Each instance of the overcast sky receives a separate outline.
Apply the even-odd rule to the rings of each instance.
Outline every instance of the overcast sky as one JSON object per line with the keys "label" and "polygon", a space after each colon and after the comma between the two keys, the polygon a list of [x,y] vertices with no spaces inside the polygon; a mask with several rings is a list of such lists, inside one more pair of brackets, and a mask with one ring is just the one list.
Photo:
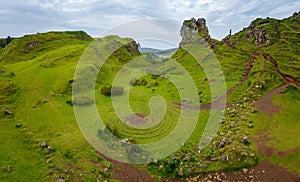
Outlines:
{"label": "overcast sky", "polygon": [[182,24],[183,19],[189,19],[192,17],[202,17],[206,19],[211,36],[214,38],[220,39],[227,35],[230,29],[236,32],[249,25],[249,23],[258,17],[271,17],[281,19],[290,16],[295,12],[300,10],[300,0],[198,0],[196,1],[186,0],[94,0],[0,0],[0,37],[15,36],[20,36],[40,32],[45,32],[55,30],[83,30],[95,37],[101,36],[105,32],[116,26],[136,20],[151,19],[161,19],[174,20]]}

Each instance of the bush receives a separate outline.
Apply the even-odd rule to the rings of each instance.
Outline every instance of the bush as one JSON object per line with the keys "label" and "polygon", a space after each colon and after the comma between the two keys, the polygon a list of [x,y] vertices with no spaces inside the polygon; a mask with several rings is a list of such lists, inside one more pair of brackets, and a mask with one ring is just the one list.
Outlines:
{"label": "bush", "polygon": [[72,105],[84,106],[89,105],[95,102],[94,101],[92,98],[91,98],[87,96],[81,95],[82,96],[77,96],[73,97],[73,99],[71,103],[70,100],[67,100],[66,103]]}
{"label": "bush", "polygon": [[130,84],[130,85],[135,86],[146,86],[147,84],[147,80],[145,79],[135,79],[131,81]]}
{"label": "bush", "polygon": [[116,87],[108,86],[104,86],[106,87],[102,87],[101,90],[101,94],[107,96],[111,96],[111,95],[113,96],[122,95],[124,91],[125,90],[121,87]]}

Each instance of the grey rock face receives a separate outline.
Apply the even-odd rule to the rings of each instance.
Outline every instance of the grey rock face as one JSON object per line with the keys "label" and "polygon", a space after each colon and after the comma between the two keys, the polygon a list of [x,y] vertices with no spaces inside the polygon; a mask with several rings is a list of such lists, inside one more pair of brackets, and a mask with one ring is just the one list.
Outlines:
{"label": "grey rock face", "polygon": [[255,38],[255,42],[254,42],[257,47],[259,47],[263,45],[268,45],[269,43],[270,38],[266,31],[259,28],[256,28],[256,24],[255,23],[251,23],[249,27],[247,28],[246,35],[246,41],[250,41],[248,40],[253,37]]}
{"label": "grey rock face", "polygon": [[204,18],[200,18],[196,20],[195,18],[191,18],[190,20],[186,20],[184,21],[180,31],[180,35],[182,36],[182,40],[180,44],[180,48],[181,47],[185,45],[195,43],[199,43],[203,45],[208,44],[213,47],[213,45],[215,45],[214,41],[211,38],[209,34],[208,28],[206,24],[206,20]]}

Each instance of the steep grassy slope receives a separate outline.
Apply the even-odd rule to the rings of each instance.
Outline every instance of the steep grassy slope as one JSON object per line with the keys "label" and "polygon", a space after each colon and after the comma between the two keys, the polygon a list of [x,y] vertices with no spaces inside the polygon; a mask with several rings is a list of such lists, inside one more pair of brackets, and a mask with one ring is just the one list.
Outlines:
{"label": "steep grassy slope", "polygon": [[[79,129],[74,116],[72,107],[65,102],[71,98],[71,84],[67,81],[72,80],[76,65],[82,53],[92,40],[88,35],[83,32],[50,32],[44,34],[30,35],[14,40],[10,45],[1,50],[1,75],[0,80],[1,84],[0,89],[1,94],[0,101],[1,112],[0,117],[1,136],[0,142],[1,154],[0,165],[2,169],[0,176],[1,181],[36,181],[40,180],[45,181],[54,181],[58,178],[62,178],[68,181],[104,179],[112,177],[109,171],[113,164],[105,161],[103,157],[98,155],[94,149],[86,142]],[[55,149],[41,149],[40,144],[44,141]],[[3,112],[5,107],[9,108],[13,115],[7,115]],[[113,55],[111,59],[117,59]],[[121,50],[118,52],[123,54]]]}
{"label": "steep grassy slope", "polygon": [[[250,26],[239,32],[234,35],[227,36],[222,42],[214,40],[208,42],[215,42],[214,52],[220,63],[225,77],[227,88],[227,101],[229,104],[221,126],[218,133],[220,135],[214,139],[209,146],[199,153],[197,151],[197,145],[201,134],[194,133],[184,148],[172,156],[164,160],[149,165],[149,169],[157,173],[165,175],[185,176],[194,175],[200,172],[204,172],[235,169],[255,165],[259,158],[265,158],[263,153],[257,153],[257,147],[261,152],[261,148],[256,141],[264,140],[257,134],[263,132],[268,137],[270,132],[272,138],[268,143],[276,146],[274,150],[274,155],[265,159],[267,159],[281,165],[289,170],[299,174],[298,165],[296,161],[300,161],[298,140],[299,136],[299,125],[296,121],[300,119],[296,111],[299,104],[299,58],[298,54],[299,50],[300,14],[296,13],[292,16],[282,20],[277,20],[269,18],[265,19],[258,19],[252,22]],[[206,108],[205,103],[209,103],[216,98],[210,98],[209,81],[193,57],[184,50],[180,49],[172,56],[187,69],[197,84],[200,94],[199,99],[203,101],[203,108]],[[286,84],[291,85],[292,89],[287,90],[284,95],[276,96],[276,104],[283,105],[284,109],[280,110],[276,115],[270,116],[257,112],[255,101],[261,98],[267,94],[273,89]],[[217,148],[223,139],[226,141],[223,147]],[[202,111],[202,119],[207,119]],[[284,158],[279,154],[285,152]],[[199,32],[200,35],[208,33],[206,32]],[[265,109],[272,106],[264,105]],[[272,128],[277,128],[274,134]],[[196,129],[202,127],[204,127],[199,125]],[[291,141],[286,143],[287,139]],[[283,103],[284,97],[286,102]]]}

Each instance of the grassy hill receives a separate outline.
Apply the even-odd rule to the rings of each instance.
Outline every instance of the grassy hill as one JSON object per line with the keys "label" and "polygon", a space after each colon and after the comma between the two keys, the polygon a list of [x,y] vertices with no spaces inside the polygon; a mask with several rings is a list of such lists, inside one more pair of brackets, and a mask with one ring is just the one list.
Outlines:
{"label": "grassy hill", "polygon": [[[196,111],[200,107],[200,112],[192,135],[188,137],[188,141],[170,157],[141,166],[157,176],[168,177],[193,177],[203,173],[218,171],[230,171],[255,165],[262,159],[266,159],[295,173],[300,175],[299,134],[299,78],[299,56],[300,14],[296,13],[291,17],[281,20],[269,18],[255,20],[248,27],[233,35],[229,35],[221,41],[211,39],[210,36],[205,36],[209,43],[215,42],[213,50],[206,51],[208,46],[198,45],[194,47],[181,47],[169,58],[162,61],[155,56],[147,53],[141,54],[133,39],[109,36],[99,39],[95,49],[96,57],[91,57],[86,48],[95,40],[82,31],[68,32],[51,32],[26,36],[15,39],[4,48],[0,48],[0,165],[2,169],[0,173],[0,181],[54,181],[60,178],[66,181],[90,181],[111,179],[113,164],[97,153],[95,149],[89,144],[79,128],[82,123],[77,123],[72,105],[88,113],[94,103],[106,127],[94,127],[82,132],[94,136],[104,134],[108,130],[122,139],[133,139],[132,143],[146,144],[161,140],[176,128],[181,110]],[[146,118],[157,105],[149,105],[151,97],[159,95],[165,97],[166,115],[161,122],[142,130],[134,128],[135,120],[128,116],[126,123],[120,121],[114,110],[111,100],[124,98],[128,95],[133,113]],[[212,103],[222,103],[227,96],[227,103],[224,117],[220,120],[218,134],[208,146],[199,151],[199,143],[210,114],[214,112],[210,107]],[[212,60],[218,60],[224,74],[226,90],[211,91],[211,87],[220,81],[212,69],[210,74],[216,79],[209,77],[202,66],[218,67]],[[183,105],[178,104],[183,100],[180,96],[181,90],[192,90],[192,86],[180,76],[186,72],[177,63],[183,66],[196,84],[196,97],[191,95],[184,99],[187,103]],[[116,86],[122,95],[107,97],[113,95],[111,86]],[[272,102],[261,106],[259,101],[269,96]],[[111,148],[119,146],[122,142],[110,140]],[[125,157],[132,159],[134,148],[130,148]],[[260,151],[271,145],[271,155]],[[76,67],[79,60],[87,60],[83,67]],[[259,108],[272,108],[274,106],[274,112],[265,112]],[[272,94],[278,87],[282,87],[281,94]],[[5,108],[9,108],[13,115],[4,114]],[[186,136],[184,125],[179,136]],[[49,148],[41,148],[42,142],[46,142]],[[76,93],[72,98],[72,88],[78,89]],[[80,72],[80,76],[73,76],[76,69]],[[112,85],[117,76],[117,85]],[[270,138],[260,143],[265,136]],[[178,86],[172,79],[183,85]]]}
{"label": "grassy hill", "polygon": [[[221,41],[211,39],[208,43],[215,42],[214,52],[220,63],[225,77],[227,89],[227,107],[225,116],[218,132],[218,136],[202,152],[198,153],[197,149],[201,132],[200,120],[194,134],[184,148],[177,153],[166,159],[149,165],[150,170],[163,175],[187,176],[212,171],[232,170],[254,165],[261,159],[266,159],[299,175],[299,165],[296,161],[300,161],[299,150],[299,132],[295,131],[300,127],[295,121],[300,119],[299,113],[294,111],[299,105],[299,58],[298,54],[299,48],[299,12],[292,16],[282,20],[268,18],[255,20],[248,27],[233,35],[229,35]],[[200,93],[199,98],[202,102],[203,109],[209,103],[216,99],[210,97],[209,81],[196,61],[190,53],[192,51],[187,47],[182,47],[171,57],[184,66],[189,72],[197,84]],[[259,102],[255,103],[270,96],[276,105],[282,109],[276,110],[274,115],[262,112],[258,108],[268,108],[274,106]],[[285,85],[289,85],[283,94],[273,95],[274,89]],[[224,147],[217,147],[223,139],[227,141]],[[272,149],[271,156],[260,151]],[[270,134],[271,139],[265,141],[260,141]],[[279,154],[287,152],[284,157]],[[208,33],[206,32],[199,32],[200,35]],[[264,148],[271,145],[275,148]],[[187,160],[190,156],[194,157]]]}
{"label": "grassy hill", "polygon": [[[73,75],[78,61],[85,48],[90,44],[93,39],[84,32],[50,32],[41,34],[24,36],[13,41],[5,48],[1,50],[1,86],[0,90],[1,94],[1,110],[0,117],[1,137],[0,141],[1,149],[1,154],[0,165],[2,169],[0,176],[1,181],[51,181],[62,178],[68,181],[89,180],[99,179],[103,180],[111,177],[110,169],[113,165],[103,159],[86,141],[79,129],[73,113],[73,108],[65,102],[71,98],[71,91],[72,85],[68,82],[73,79]],[[53,147],[53,149],[43,149],[40,145],[44,140],[48,145]],[[7,115],[3,112],[5,107],[9,108],[13,115]],[[118,59],[113,56],[112,59]]]}

